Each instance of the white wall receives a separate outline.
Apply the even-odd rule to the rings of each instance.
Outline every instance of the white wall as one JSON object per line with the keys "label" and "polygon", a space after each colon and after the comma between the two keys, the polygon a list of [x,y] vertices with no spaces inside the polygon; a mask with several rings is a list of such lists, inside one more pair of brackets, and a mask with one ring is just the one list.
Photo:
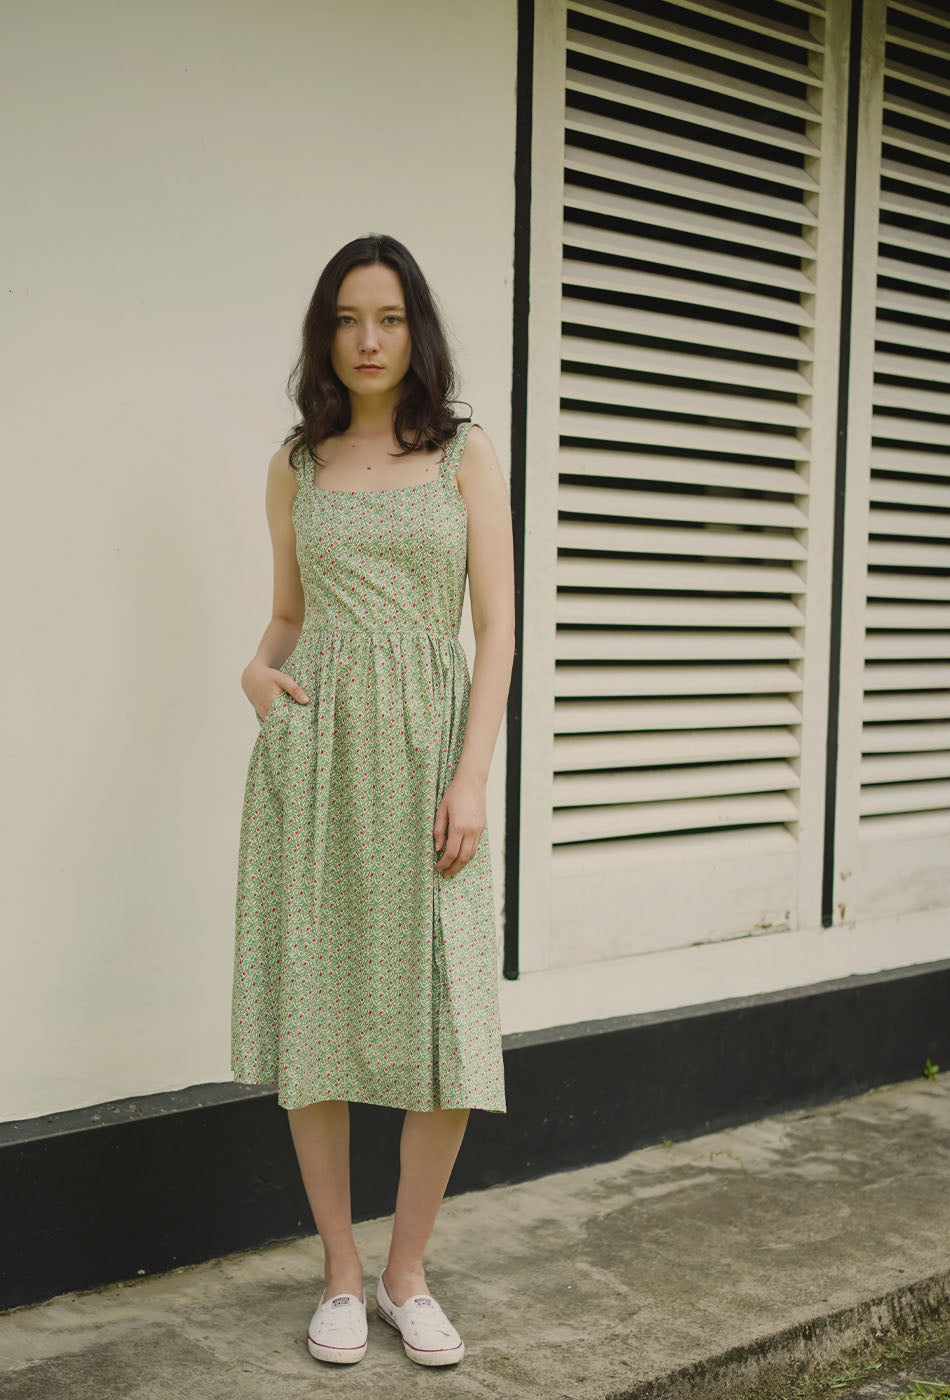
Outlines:
{"label": "white wall", "polygon": [[[271,558],[263,504],[266,463],[294,418],[283,389],[296,354],[300,321],[321,267],[341,244],[364,232],[390,232],[410,246],[441,299],[458,349],[463,389],[508,469],[516,34],[516,0],[442,6],[369,0],[358,7],[295,0],[108,3],[8,0],[0,18],[4,72],[2,269],[4,613],[4,971],[0,992],[3,1121],[229,1078],[234,885],[242,788],[257,723],[238,678],[270,616]],[[501,905],[504,729],[495,752],[488,816]],[[468,611],[462,637],[473,657]]]}

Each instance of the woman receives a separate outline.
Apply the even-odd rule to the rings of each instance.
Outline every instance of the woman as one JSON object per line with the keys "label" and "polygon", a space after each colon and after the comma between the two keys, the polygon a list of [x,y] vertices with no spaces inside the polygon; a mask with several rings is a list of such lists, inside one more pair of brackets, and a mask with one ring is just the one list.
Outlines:
{"label": "woman", "polygon": [[[406,1109],[392,1241],[376,1290],[377,1313],[401,1332],[407,1356],[424,1365],[452,1364],[464,1356],[463,1340],[427,1287],[422,1258],[472,1109],[506,1112],[497,987],[497,947],[485,804],[487,774],[507,700],[514,647],[513,551],[509,494],[490,439],[479,426],[453,417],[455,372],[431,291],[410,252],[392,237],[370,235],[343,246],[321,273],[304,321],[302,353],[290,378],[301,419],[269,463],[265,503],[274,551],[274,614],[241,683],[261,722],[250,759],[239,840],[231,1067],[239,1083],[276,1083],[325,1255],[325,1289],[307,1333],[311,1354],[331,1362],[358,1362],[368,1345],[363,1273],[350,1222],[349,1101]],[[467,571],[477,648],[471,677],[458,635]]]}

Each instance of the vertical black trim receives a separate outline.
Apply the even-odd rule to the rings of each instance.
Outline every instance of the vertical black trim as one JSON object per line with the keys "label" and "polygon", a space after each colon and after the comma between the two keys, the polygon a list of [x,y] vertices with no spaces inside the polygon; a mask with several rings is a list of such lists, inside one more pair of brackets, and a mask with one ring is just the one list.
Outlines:
{"label": "vertical black trim", "polygon": [[825,781],[825,817],[821,921],[823,927],[831,927],[834,921],[835,839],[840,696],[843,578],[852,312],[857,151],[859,135],[863,0],[852,0],[849,58],[847,135],[846,140],[838,390],[830,640],[828,712]]}
{"label": "vertical black trim", "polygon": [[513,317],[510,455],[515,584],[515,654],[507,712],[507,734],[503,976],[513,981],[519,977],[519,939],[521,768],[523,693],[524,572],[528,333],[530,297],[531,163],[533,103],[534,0],[519,0],[518,11],[514,180],[515,188],[513,273]]}

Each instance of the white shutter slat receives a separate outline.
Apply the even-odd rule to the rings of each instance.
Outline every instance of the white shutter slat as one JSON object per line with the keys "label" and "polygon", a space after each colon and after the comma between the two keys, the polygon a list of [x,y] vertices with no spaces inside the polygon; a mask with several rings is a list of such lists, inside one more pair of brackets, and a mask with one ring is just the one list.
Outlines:
{"label": "white shutter slat", "polygon": [[[946,239],[936,234],[923,232],[916,229],[908,229],[885,218],[880,221],[880,243],[882,248],[900,248],[915,255],[920,254],[931,257],[946,257]],[[922,271],[930,271],[917,256],[909,260]],[[937,280],[933,285],[947,287],[947,278],[945,273],[942,280]]]}
{"label": "white shutter slat", "polygon": [[[696,282],[684,277],[665,277],[657,273],[587,262],[576,258],[565,257],[564,281],[574,287],[626,296],[638,296],[686,303],[690,305],[718,308],[764,319],[810,326],[814,323],[812,315],[800,301],[787,298],[743,291],[713,283]],[[914,300],[909,294],[900,293],[902,297]]]}
{"label": "white shutter slat", "polygon": [[914,351],[929,350],[944,354],[950,353],[950,334],[932,326],[909,325],[893,321],[889,318],[879,317],[877,325],[876,340],[877,345],[906,346]]}
{"label": "white shutter slat", "polygon": [[[926,570],[950,569],[950,541],[944,532],[946,543],[942,546],[936,543],[918,544],[871,538],[868,545],[868,563],[870,567],[889,569],[908,568]],[[916,574],[901,576],[888,573],[868,580],[869,595],[950,599],[950,579],[921,577]],[[878,522],[872,513],[871,526],[872,532],[878,529]]]}
{"label": "white shutter slat", "polygon": [[878,752],[891,753],[896,745],[904,753],[914,753],[929,750],[950,750],[950,722],[942,723],[938,722],[928,723],[912,723],[906,724],[890,723],[880,729],[870,724],[864,727],[864,751],[868,756]]}
{"label": "white shutter slat", "polygon": [[[946,65],[950,62],[950,45],[935,38],[916,34],[913,30],[903,29],[890,22],[888,29],[888,41],[904,48],[918,51],[936,58]],[[942,90],[938,84],[934,91]]]}
{"label": "white shutter slat", "polygon": [[[788,666],[760,664],[750,665],[719,663],[715,666],[693,665],[668,666],[643,664],[631,666],[621,664],[561,666],[556,667],[555,691],[558,697],[588,696],[595,697],[657,695],[786,693],[801,690],[801,677]],[[706,737],[702,731],[694,731],[693,739],[700,744]],[[567,767],[561,756],[558,768]],[[589,653],[584,651],[583,660],[590,661]]]}
{"label": "white shutter slat", "polygon": [[919,413],[928,413],[934,416],[950,418],[950,393],[944,393],[937,390],[926,390],[897,385],[877,383],[874,390],[875,403],[881,407],[900,408]]}
{"label": "white shutter slat", "polygon": [[566,323],[593,330],[615,330],[658,339],[664,339],[724,350],[791,360],[795,362],[810,360],[811,348],[800,336],[731,325],[723,322],[704,321],[687,316],[638,310],[633,318],[629,308],[590,301],[570,295],[569,289],[562,299],[563,318]]}
{"label": "white shutter slat", "polygon": [[655,526],[609,525],[600,522],[587,524],[572,521],[559,524],[557,546],[563,550],[612,552],[725,558],[802,559],[807,557],[803,542],[788,536],[711,527],[661,529]]}
{"label": "white shutter slat", "polygon": [[757,141],[764,146],[790,150],[805,156],[818,158],[819,147],[803,133],[778,127],[724,110],[701,106],[678,95],[669,95],[641,86],[635,89],[617,80],[572,69],[568,75],[568,103],[579,96],[594,97],[636,110],[647,111],[697,125],[701,129],[738,136],[748,141]]}
{"label": "white shutter slat", "polygon": [[882,188],[879,206],[882,214],[895,213],[912,218],[921,218],[938,224],[950,222],[950,211],[943,205],[930,199],[913,197],[902,192]]}
{"label": "white shutter slat", "polygon": [[[883,574],[869,576],[868,585],[868,598],[915,599],[923,602],[950,600],[950,579],[941,579],[932,577],[888,572]],[[872,540],[869,545],[869,567],[889,567],[896,570],[901,564],[924,568],[929,567],[924,559],[924,551],[916,551],[911,547],[901,551],[894,546],[879,546],[877,542]],[[946,567],[939,564],[931,564],[930,567]]]}
{"label": "white shutter slat", "polygon": [[889,9],[946,28],[950,27],[950,14],[945,7],[930,4],[925,0],[889,0]]}
{"label": "white shutter slat", "polygon": [[[934,299],[938,302],[942,301],[947,304],[943,307],[945,314],[950,314],[950,297],[947,292],[948,284],[947,273],[943,270],[929,267],[925,264],[918,262],[911,262],[891,257],[881,256],[877,262],[878,276],[915,283],[919,285],[932,287],[943,295]],[[931,314],[939,314],[936,308]],[[936,244],[938,240],[934,239],[930,241]]]}
{"label": "white shutter slat", "polygon": [[567,128],[569,135],[577,134],[627,146],[639,151],[652,150],[711,168],[715,171],[726,170],[798,189],[813,191],[817,182],[805,169],[792,163],[773,160],[667,132],[638,125],[632,120],[622,120],[604,115],[573,110],[568,113]]}
{"label": "white shutter slat", "polygon": [[680,84],[684,92],[696,96],[697,90],[729,96],[767,110],[778,110],[809,123],[818,123],[821,119],[820,112],[805,99],[721,73],[717,70],[645,49],[633,49],[616,42],[568,29],[567,61],[569,65],[575,54],[634,69],[634,81],[640,73],[653,74],[672,84]]}
{"label": "white shutter slat", "polygon": [[556,776],[554,783],[555,801],[558,808],[589,808],[627,803],[648,804],[652,802],[699,799],[737,793],[780,792],[797,788],[800,781],[792,764],[779,762],[732,761],[726,768],[717,763],[696,767],[672,764],[667,769],[627,772],[620,768],[595,774],[577,773]]}
{"label": "white shutter slat", "polygon": [[[806,31],[783,23],[766,9],[757,12],[744,10],[710,0],[677,0],[682,9],[704,15],[721,22],[727,22],[749,32],[753,35],[760,35],[796,44],[804,48],[822,52],[821,42]],[[816,16],[823,15],[823,5],[816,3],[805,3],[800,6]]]}
{"label": "white shutter slat", "polygon": [[895,783],[861,787],[860,810],[862,819],[868,816],[884,814],[891,815],[908,813],[915,814],[927,809],[936,810],[950,809],[950,781],[937,780],[931,783]]}
{"label": "white shutter slat", "polygon": [[[789,399],[775,399],[733,395],[725,391],[706,392],[684,386],[673,387],[619,378],[609,378],[564,371],[561,378],[562,399],[619,408],[693,417],[712,418],[805,429],[810,423],[809,417],[799,405]],[[922,441],[936,440],[928,435],[918,438]]]}
{"label": "white shutter slat", "polygon": [[791,496],[808,496],[811,484],[803,475],[786,466],[776,467],[710,458],[672,458],[643,453],[613,452],[604,449],[562,445],[558,455],[558,470],[561,475],[584,475],[622,479],[634,483],[638,481],[666,481],[691,485],[721,487],[747,493],[749,506],[754,504],[753,491],[787,494]]}
{"label": "white shutter slat", "polygon": [[[939,140],[927,137],[917,133],[902,130],[895,127],[884,127],[884,138],[885,145],[923,155],[934,161],[950,161],[950,154],[945,143]],[[936,188],[945,188],[938,183]]]}
{"label": "white shutter slat", "polygon": [[905,441],[909,443],[931,444],[936,447],[950,447],[950,430],[947,423],[940,420],[930,421],[925,418],[903,417],[895,417],[882,413],[874,413],[872,421],[872,429],[875,437],[880,438]]}
{"label": "white shutter slat", "polygon": [[923,812],[902,813],[896,817],[885,815],[864,815],[861,819],[861,830],[869,856],[872,860],[875,852],[882,849],[886,851],[894,842],[919,841],[924,848],[931,844],[935,845],[950,834],[950,815],[943,809],[931,813]]}
{"label": "white shutter slat", "polygon": [[[752,214],[785,220],[797,226],[814,225],[816,217],[808,207],[794,198],[769,194],[756,189],[746,189],[737,184],[729,186],[727,199],[722,183],[635,161],[629,158],[586,149],[578,146],[569,146],[564,155],[568,170],[621,184],[710,204],[717,212],[724,206]],[[922,203],[895,196],[895,207]]]}
{"label": "white shutter slat", "polygon": [[764,430],[757,432],[699,426],[673,421],[643,418],[610,417],[576,410],[561,412],[563,435],[624,444],[633,449],[642,446],[661,446],[673,449],[719,452],[730,451],[738,455],[781,458],[797,461],[808,461],[809,453],[803,442],[792,435],[784,436]]}
{"label": "white shutter slat", "polygon": [[892,310],[907,315],[914,315],[936,319],[946,317],[950,309],[950,305],[944,305],[944,299],[935,296],[910,292],[903,288],[895,289],[879,286],[876,295],[876,304],[879,310]]}
{"label": "white shutter slat", "polygon": [[703,597],[630,597],[602,593],[578,594],[562,593],[556,601],[556,623],[602,627],[702,627],[797,628],[803,624],[802,610],[789,600],[761,598],[737,599],[711,596]]}
{"label": "white shutter slat", "polygon": [[[928,608],[902,606],[894,602],[883,602],[869,599],[865,609],[866,625],[870,632],[894,632],[902,628],[906,629],[944,631],[950,635],[950,607],[934,604]],[[874,638],[869,636],[868,645],[872,644]]]}
{"label": "white shutter slat", "polygon": [[[885,502],[926,507],[936,511],[950,512],[950,481],[934,483],[930,481],[916,482],[874,477],[870,487],[870,498],[873,504]],[[930,518],[936,528],[926,533],[946,533],[946,521]],[[918,513],[915,517],[918,521],[929,519]],[[908,533],[905,529],[893,533]]]}
{"label": "white shutter slat", "polygon": [[[583,559],[567,556],[558,560],[556,575],[559,587],[598,590],[616,589],[629,590],[659,589],[669,591],[687,591],[699,589],[714,589],[730,592],[774,593],[785,596],[805,593],[804,581],[794,569],[765,564],[733,566],[718,560],[714,563],[694,563],[682,560],[665,563],[649,558],[633,560],[606,558]],[[946,594],[950,598],[950,579]]]}
{"label": "white shutter slat", "polygon": [[670,243],[567,221],[562,229],[567,256],[576,256],[575,249],[582,255],[589,252],[670,267],[681,267],[708,275],[785,288],[808,294],[814,290],[812,281],[799,270],[750,258]]}
{"label": "white shutter slat", "polygon": [[865,787],[883,784],[902,784],[950,780],[950,749],[939,752],[927,752],[919,754],[890,754],[864,759],[861,766],[861,780]]}
{"label": "white shutter slat", "polygon": [[611,341],[563,334],[561,338],[561,362],[574,362],[592,368],[599,367],[658,375],[674,378],[741,385],[797,395],[808,395],[812,388],[804,374],[793,370],[716,358],[710,356],[661,350]]}
{"label": "white shutter slat", "polygon": [[946,90],[946,77],[937,73],[932,73],[926,68],[915,68],[907,64],[895,60],[885,62],[885,78],[893,78],[919,89],[940,94]]}
{"label": "white shutter slat", "polygon": [[[950,384],[950,362],[943,362],[933,359],[924,359],[915,356],[878,351],[874,357],[874,375],[884,375],[928,381],[932,384],[936,382]],[[950,345],[950,335],[947,343]]]}
{"label": "white shutter slat", "polygon": [[943,634],[938,630],[912,632],[869,632],[866,637],[865,654],[867,666],[876,661],[891,661],[899,659],[945,659],[950,653],[950,633]]}
{"label": "white shutter slat", "polygon": [[945,193],[947,188],[945,172],[930,171],[926,166],[906,165],[891,158],[884,158],[882,162],[882,177],[905,183],[909,183],[922,190],[933,190]]}
{"label": "white shutter slat", "polygon": [[713,697],[694,700],[672,698],[596,702],[592,700],[558,701],[555,707],[555,730],[557,734],[611,732],[619,735],[632,731],[654,731],[726,728],[795,725],[801,721],[801,710],[788,696],[752,696],[721,699]]}
{"label": "white shutter slat", "polygon": [[569,217],[579,214],[591,214],[621,219],[632,224],[644,224],[677,230],[737,246],[754,246],[804,259],[813,258],[813,249],[806,239],[791,231],[759,227],[748,220],[740,223],[705,209],[700,210],[648,201],[614,191],[589,188],[568,182],[565,191],[565,208]]}
{"label": "white shutter slat", "polygon": [[917,665],[901,664],[866,664],[864,674],[865,692],[888,690],[893,691],[915,689],[933,689],[945,687],[950,695],[950,662],[944,665],[929,665],[925,663]]}
{"label": "white shutter slat", "polygon": [[556,810],[553,817],[553,837],[555,844],[624,836],[641,836],[661,832],[796,821],[797,805],[785,794],[767,793],[753,796],[729,796],[664,803],[642,803],[611,807]]}
{"label": "white shutter slat", "polygon": [[883,104],[885,114],[891,112],[912,118],[917,121],[932,125],[936,131],[950,127],[950,121],[937,110],[921,102],[914,101],[901,92],[885,89]]}
{"label": "white shutter slat", "polygon": [[[635,674],[649,676],[652,668],[644,663],[655,661],[714,661],[716,666],[700,668],[709,678],[709,694],[723,686],[730,689],[729,679],[737,669],[736,663],[748,661],[800,660],[803,654],[802,644],[786,631],[691,631],[685,628],[660,630],[575,628],[563,626],[556,632],[556,661],[586,661],[637,662]],[[567,695],[570,690],[569,675],[583,669],[575,665],[557,667],[558,683]],[[755,668],[755,675],[769,676],[769,668],[765,664]],[[677,673],[688,669],[682,665],[676,665]],[[768,684],[751,689],[772,689]],[[610,668],[624,671],[622,664]]]}
{"label": "white shutter slat", "polygon": [[[583,512],[660,521],[698,522],[702,525],[717,526],[741,525],[780,526],[788,530],[806,528],[807,518],[791,501],[758,500],[754,497],[716,496],[700,493],[696,496],[662,491],[632,490],[608,486],[569,486],[565,483],[558,492],[558,510],[578,515]],[[783,559],[799,559],[800,540],[786,539],[776,543],[789,551]],[[579,547],[568,543],[572,533],[567,523],[558,528],[558,546],[568,549]],[[740,535],[736,532],[735,539],[742,539],[753,553],[757,543],[765,543],[764,535]],[[691,531],[698,545],[714,545],[709,532]],[[610,549],[610,545],[596,543],[595,549]],[[664,538],[678,540],[683,531]],[[636,538],[622,532],[617,538]],[[607,527],[599,531],[607,539]]]}
{"label": "white shutter slat", "polygon": [[[722,37],[704,30],[696,30],[654,17],[647,13],[602,0],[590,4],[583,0],[570,0],[570,10],[578,14],[588,14],[634,31],[660,39],[670,46],[680,45],[691,54],[705,53],[727,58],[730,62],[748,64],[756,73],[771,72],[806,86],[818,86],[821,80],[805,63],[793,61],[772,53],[766,48],[753,48],[739,43],[732,37]],[[569,42],[575,43],[573,30]]]}
{"label": "white shutter slat", "polygon": [[776,727],[759,727],[699,731],[694,729],[619,735],[584,734],[558,737],[555,744],[555,767],[558,774],[606,772],[611,769],[653,768],[667,764],[683,767],[702,763],[747,762],[757,759],[798,757],[798,747],[788,729]]}
{"label": "white shutter slat", "polygon": [[904,694],[886,693],[874,693],[867,695],[861,713],[865,725],[877,724],[888,728],[890,721],[906,722],[912,720],[950,720],[950,691],[939,690],[935,692],[909,692]]}
{"label": "white shutter slat", "polygon": [[877,564],[906,564],[913,568],[946,568],[950,566],[947,554],[950,549],[950,540],[947,536],[947,519],[941,515],[932,515],[924,511],[884,511],[871,509],[870,516],[870,532],[874,535],[915,535],[922,539],[945,540],[943,549],[922,550],[920,545],[894,545],[893,550],[889,546],[877,543],[878,552],[871,563]]}
{"label": "white shutter slat", "polygon": [[895,446],[872,445],[871,456],[871,469],[908,473],[925,476],[932,475],[942,479],[946,476],[947,464],[940,454],[921,452]]}

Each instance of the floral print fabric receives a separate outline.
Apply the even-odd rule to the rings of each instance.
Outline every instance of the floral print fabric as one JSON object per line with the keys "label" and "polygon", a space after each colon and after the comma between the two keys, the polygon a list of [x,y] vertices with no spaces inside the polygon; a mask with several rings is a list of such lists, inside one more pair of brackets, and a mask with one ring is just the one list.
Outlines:
{"label": "floral print fabric", "polygon": [[459,636],[466,575],[467,509],[454,477],[471,424],[461,423],[443,451],[438,475],[418,485],[361,492],[321,489],[315,484],[313,457],[301,446],[291,456],[299,487],[292,508],[307,613],[299,641],[281,669],[309,694],[309,704],[279,691],[261,724],[250,757],[240,823],[230,1063],[237,1082],[276,1085],[279,1105],[288,1109],[334,1098],[421,1111],[465,1106],[506,1113],[497,980],[498,946],[487,826],[472,859],[448,880],[436,868],[433,820],[461,753],[471,680]]}

